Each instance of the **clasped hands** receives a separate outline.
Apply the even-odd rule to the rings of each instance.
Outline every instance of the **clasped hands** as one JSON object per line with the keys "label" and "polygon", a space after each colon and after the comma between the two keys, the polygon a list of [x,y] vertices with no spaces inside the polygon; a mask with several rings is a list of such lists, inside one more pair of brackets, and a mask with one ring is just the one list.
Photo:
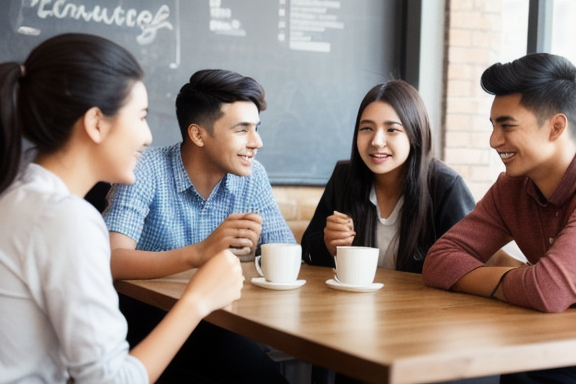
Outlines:
{"label": "clasped hands", "polygon": [[212,255],[225,249],[228,249],[237,256],[245,256],[254,255],[260,236],[262,228],[262,219],[260,215],[256,213],[238,213],[229,215],[215,230],[215,231],[202,242],[205,257],[208,258]]}

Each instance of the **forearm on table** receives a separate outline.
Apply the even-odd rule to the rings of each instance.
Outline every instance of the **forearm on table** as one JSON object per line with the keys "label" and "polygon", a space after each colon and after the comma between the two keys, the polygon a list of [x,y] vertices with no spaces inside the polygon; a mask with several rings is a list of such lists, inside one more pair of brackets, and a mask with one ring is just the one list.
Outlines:
{"label": "forearm on table", "polygon": [[479,267],[469,272],[460,278],[451,288],[452,291],[472,294],[480,296],[489,297],[493,296],[501,300],[506,300],[501,290],[498,290],[502,277],[508,272],[516,267]]}
{"label": "forearm on table", "polygon": [[185,271],[192,268],[198,267],[200,263],[194,263],[195,257],[190,257],[190,252],[194,252],[194,248],[190,246],[169,251],[155,252],[119,248],[112,251],[111,260],[111,269],[114,280],[129,279],[147,279],[158,278]]}

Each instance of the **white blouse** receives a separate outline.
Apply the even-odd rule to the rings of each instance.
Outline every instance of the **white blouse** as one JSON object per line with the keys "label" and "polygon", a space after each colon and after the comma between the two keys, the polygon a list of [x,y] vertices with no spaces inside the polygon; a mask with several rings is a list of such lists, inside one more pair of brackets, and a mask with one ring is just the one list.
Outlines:
{"label": "white blouse", "polygon": [[107,228],[97,210],[81,198],[70,194],[65,184],[57,176],[36,164],[30,164],[18,180],[0,196],[0,383],[28,383],[33,382],[66,383],[70,376],[78,383],[148,383],[147,371],[142,363],[128,353],[129,347],[126,341],[127,323],[118,308],[118,296],[113,287],[110,265],[110,248]]}
{"label": "white blouse", "polygon": [[382,219],[374,186],[372,186],[370,194],[370,202],[376,206],[378,221],[376,229],[376,245],[380,250],[378,263],[378,267],[390,269],[396,269],[396,260],[398,249],[398,231],[400,227],[400,212],[404,201],[403,196],[400,197],[388,218],[383,218]]}

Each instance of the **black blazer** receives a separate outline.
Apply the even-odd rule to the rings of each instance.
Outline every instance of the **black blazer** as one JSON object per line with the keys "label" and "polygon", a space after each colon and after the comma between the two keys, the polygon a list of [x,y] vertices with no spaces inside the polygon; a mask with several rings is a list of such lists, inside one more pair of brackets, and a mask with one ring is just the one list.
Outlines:
{"label": "black blazer", "polygon": [[[433,159],[430,165],[429,189],[431,194],[433,219],[432,230],[436,241],[449,229],[473,209],[475,205],[474,199],[461,176],[437,159]],[[337,163],[309,225],[303,235],[301,243],[302,247],[302,258],[307,264],[323,266],[334,267],[334,259],[324,244],[324,230],[326,223],[326,218],[335,211],[341,211],[346,197],[344,193],[348,178],[350,163],[348,160]],[[377,222],[372,223],[355,223],[356,230],[374,230]],[[421,273],[423,261],[416,268],[413,272]],[[364,244],[368,246],[375,246],[372,244]],[[369,200],[365,204],[372,204]]]}

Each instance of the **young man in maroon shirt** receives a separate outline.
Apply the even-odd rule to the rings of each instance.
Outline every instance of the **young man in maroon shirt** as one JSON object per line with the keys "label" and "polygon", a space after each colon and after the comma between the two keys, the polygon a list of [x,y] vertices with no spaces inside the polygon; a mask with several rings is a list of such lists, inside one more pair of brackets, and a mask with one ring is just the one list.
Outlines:
{"label": "young man in maroon shirt", "polygon": [[[547,54],[531,54],[507,64],[495,64],[484,72],[481,79],[482,89],[495,96],[489,117],[493,127],[489,143],[498,153],[506,168],[473,211],[442,237],[430,250],[424,263],[423,276],[425,284],[437,288],[491,297],[517,305],[545,312],[561,312],[576,303],[576,99],[576,67],[563,57]],[[501,376],[501,383],[576,383],[576,367]],[[514,239],[528,261],[527,265],[510,257],[498,250]]]}

